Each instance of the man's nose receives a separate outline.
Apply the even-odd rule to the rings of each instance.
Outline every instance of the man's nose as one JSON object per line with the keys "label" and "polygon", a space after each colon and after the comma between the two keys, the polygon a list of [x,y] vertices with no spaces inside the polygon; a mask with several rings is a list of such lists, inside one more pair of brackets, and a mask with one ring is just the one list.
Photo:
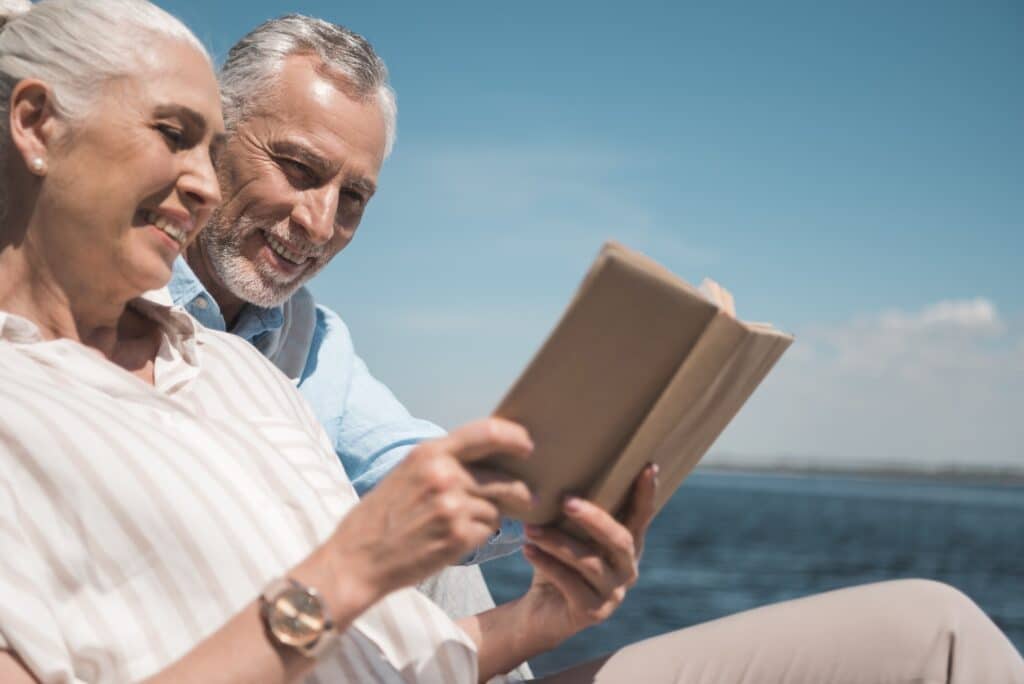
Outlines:
{"label": "man's nose", "polygon": [[294,206],[291,218],[307,235],[307,239],[314,244],[321,245],[331,240],[335,231],[335,219],[337,211],[338,191],[333,187],[323,187],[310,189],[303,193],[302,199]]}

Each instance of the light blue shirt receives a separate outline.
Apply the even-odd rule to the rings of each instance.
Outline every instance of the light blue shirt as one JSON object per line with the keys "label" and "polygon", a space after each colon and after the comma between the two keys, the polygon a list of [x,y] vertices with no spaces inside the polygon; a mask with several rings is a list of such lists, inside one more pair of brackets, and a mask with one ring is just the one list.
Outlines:
{"label": "light blue shirt", "polygon": [[[356,354],[347,326],[336,313],[316,304],[314,326],[302,370],[294,380],[325,430],[349,477],[360,495],[372,488],[420,441],[444,435],[444,430],[430,422],[414,418],[386,387],[372,376],[364,362]],[[168,289],[174,304],[184,308],[207,328],[226,331],[226,323],[218,305],[182,258],[175,262]],[[246,304],[231,332],[242,337],[266,353],[261,343],[285,324],[286,313],[282,307],[266,308]],[[517,521],[503,520],[501,527],[488,543],[474,551],[463,563],[474,564],[513,553],[522,545],[523,528]]]}

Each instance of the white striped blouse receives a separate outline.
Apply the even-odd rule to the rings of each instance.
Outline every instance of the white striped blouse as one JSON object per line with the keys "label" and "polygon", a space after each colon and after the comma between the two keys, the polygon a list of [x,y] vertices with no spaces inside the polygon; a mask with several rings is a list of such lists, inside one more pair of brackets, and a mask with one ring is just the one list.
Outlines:
{"label": "white striped blouse", "polygon": [[[292,384],[243,339],[203,328],[184,312],[137,299],[130,305],[159,323],[163,338],[155,366],[155,386],[150,386],[85,346],[68,340],[43,341],[33,322],[0,311],[0,647],[16,653],[41,682],[123,682],[143,679],[177,660],[254,599],[271,579],[281,576],[327,537],[358,499],[323,432]],[[308,682],[472,682],[478,677],[474,643],[441,610],[413,589],[395,592],[360,616],[321,659]]]}

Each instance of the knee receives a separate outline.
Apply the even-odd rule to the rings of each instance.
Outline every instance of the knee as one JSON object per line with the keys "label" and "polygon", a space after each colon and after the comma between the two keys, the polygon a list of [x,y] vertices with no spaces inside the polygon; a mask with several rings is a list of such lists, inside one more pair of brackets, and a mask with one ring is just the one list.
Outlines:
{"label": "knee", "polygon": [[983,611],[965,594],[957,588],[939,581],[924,579],[906,579],[888,582],[896,593],[898,598],[892,606],[904,620],[920,625],[923,621],[930,629],[948,633],[955,633],[958,626],[984,615]]}
{"label": "knee", "polygon": [[953,586],[937,580],[913,578],[913,579],[896,580],[892,582],[915,601],[938,606],[952,610],[978,610],[976,605],[965,593]]}
{"label": "knee", "polygon": [[957,681],[972,682],[1005,681],[1024,682],[1024,663],[1010,642],[978,605],[958,589],[937,581],[917,579],[882,582],[874,603],[882,611],[884,628],[875,635],[885,640],[888,647],[899,653],[913,653],[935,681]]}

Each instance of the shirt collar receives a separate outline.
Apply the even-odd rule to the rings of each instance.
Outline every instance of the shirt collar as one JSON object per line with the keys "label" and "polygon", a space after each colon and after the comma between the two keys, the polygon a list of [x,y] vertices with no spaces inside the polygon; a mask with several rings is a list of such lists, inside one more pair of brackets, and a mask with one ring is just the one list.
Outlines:
{"label": "shirt collar", "polygon": [[[168,290],[174,303],[184,308],[206,327],[214,330],[227,331],[226,321],[217,303],[182,257],[178,257],[174,263]],[[267,308],[246,304],[230,332],[240,336],[251,342],[263,333],[281,328],[284,321],[282,306]]]}
{"label": "shirt collar", "polygon": [[[138,313],[156,322],[168,342],[175,347],[181,356],[190,364],[197,365],[195,341],[197,330],[193,319],[181,310],[166,306],[147,298],[139,297],[128,302],[127,306],[133,309]],[[15,344],[34,344],[47,342],[37,324],[29,319],[8,312],[0,311],[0,339]],[[92,349],[79,342],[75,342],[80,346]]]}
{"label": "shirt collar", "polygon": [[0,311],[0,339],[16,344],[29,344],[44,341],[38,326],[29,320],[11,313]]}

